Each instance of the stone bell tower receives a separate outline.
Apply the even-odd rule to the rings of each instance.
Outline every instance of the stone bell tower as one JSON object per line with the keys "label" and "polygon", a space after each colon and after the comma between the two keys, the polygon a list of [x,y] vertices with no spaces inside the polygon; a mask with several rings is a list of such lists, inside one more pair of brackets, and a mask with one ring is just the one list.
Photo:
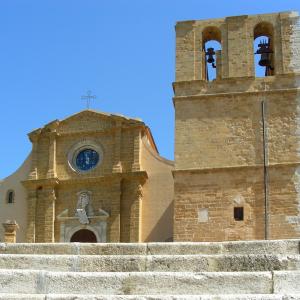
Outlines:
{"label": "stone bell tower", "polygon": [[[298,12],[284,12],[282,13],[231,17],[200,21],[185,21],[176,23],[176,80],[173,85],[176,116],[175,164],[174,241],[211,241],[292,238],[300,238],[300,43],[300,25]],[[261,42],[261,64],[266,67],[265,77],[255,77],[254,40],[259,37],[267,37],[269,41]],[[210,50],[204,47],[206,43],[213,40],[221,43],[221,50]],[[209,81],[208,68],[212,60],[216,71],[216,79]]]}

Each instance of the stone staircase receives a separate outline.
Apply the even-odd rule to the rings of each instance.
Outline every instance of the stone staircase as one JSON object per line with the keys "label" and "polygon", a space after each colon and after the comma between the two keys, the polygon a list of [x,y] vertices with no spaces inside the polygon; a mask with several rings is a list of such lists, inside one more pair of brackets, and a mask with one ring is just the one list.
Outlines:
{"label": "stone staircase", "polygon": [[300,299],[300,240],[279,240],[274,241],[225,242],[219,243],[170,243],[114,244],[0,244],[0,299],[10,300],[15,299],[58,300],[135,299],[160,299],[164,300],[185,299],[291,299]]}

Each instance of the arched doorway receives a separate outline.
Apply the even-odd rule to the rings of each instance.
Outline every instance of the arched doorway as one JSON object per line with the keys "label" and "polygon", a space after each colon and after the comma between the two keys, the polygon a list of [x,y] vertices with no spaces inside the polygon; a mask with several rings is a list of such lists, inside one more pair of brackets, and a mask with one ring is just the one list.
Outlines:
{"label": "arched doorway", "polygon": [[97,243],[97,239],[95,234],[90,230],[86,229],[82,229],[77,231],[72,235],[70,242],[74,242],[89,243]]}

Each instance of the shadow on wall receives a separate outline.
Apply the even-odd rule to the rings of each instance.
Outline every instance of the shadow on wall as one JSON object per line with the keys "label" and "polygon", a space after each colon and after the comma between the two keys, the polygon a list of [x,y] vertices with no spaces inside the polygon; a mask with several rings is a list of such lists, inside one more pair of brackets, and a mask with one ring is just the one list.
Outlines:
{"label": "shadow on wall", "polygon": [[[145,240],[145,242],[151,242],[155,241],[155,237],[161,235],[162,228],[165,228],[166,233],[167,232],[171,232],[171,236],[168,237],[167,238],[159,242],[172,242],[173,240],[173,220],[174,206],[174,202],[172,201],[159,220],[154,228]],[[169,227],[170,225],[171,229],[169,231]]]}

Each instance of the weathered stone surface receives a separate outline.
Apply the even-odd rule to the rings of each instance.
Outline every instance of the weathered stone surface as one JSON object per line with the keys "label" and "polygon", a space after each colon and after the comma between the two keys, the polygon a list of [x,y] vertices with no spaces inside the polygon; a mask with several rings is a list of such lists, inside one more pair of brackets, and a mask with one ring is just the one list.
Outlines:
{"label": "weathered stone surface", "polygon": [[10,270],[6,270],[0,269],[0,293],[9,293],[13,292],[19,294],[33,294],[37,293],[37,286],[43,285],[43,283],[40,279],[40,273],[35,271],[28,271]]}
{"label": "weathered stone surface", "polygon": [[288,291],[290,293],[299,293],[300,295],[300,271],[295,271],[291,272],[287,271],[276,271],[278,272],[274,272],[273,278],[274,284],[274,293],[284,293]]}
{"label": "weathered stone surface", "polygon": [[[191,294],[230,294],[234,293],[241,294],[253,293],[267,294],[271,293],[272,287],[272,276],[270,272],[242,272],[194,273],[184,272],[178,273],[162,272],[158,273],[154,272],[138,272],[124,273],[114,272],[92,273],[56,272],[8,270],[0,270],[0,289],[1,293],[9,293],[12,291],[22,294],[46,293],[65,294],[73,293],[76,294],[83,294],[87,291],[91,294],[114,295],[131,294],[135,295],[160,294],[186,294],[186,290]],[[282,292],[289,292],[285,290]]]}
{"label": "weathered stone surface", "polygon": [[27,243],[8,244],[0,243],[0,253],[23,254],[49,254],[53,255],[57,254],[82,255],[103,255],[107,254],[114,255],[142,255],[147,253],[147,245],[142,243],[138,244],[134,243],[100,243],[94,244],[72,243],[37,243],[33,244]]}
{"label": "weathered stone surface", "polygon": [[[299,298],[300,292],[298,285],[300,278],[300,267],[299,240],[281,241],[264,241],[208,243],[120,244],[46,244],[0,244],[0,299],[37,299],[73,299],[108,299],[160,299],[164,300],[187,299],[279,299],[286,300]],[[76,254],[56,254],[64,251]],[[79,253],[89,253],[89,255],[83,255]]]}
{"label": "weathered stone surface", "polygon": [[74,294],[70,295],[55,295],[51,294],[43,295],[28,295],[6,294],[0,294],[0,299],[5,300],[223,300],[221,299],[228,300],[299,300],[300,296],[296,295],[268,295],[264,294],[254,295],[256,294],[248,295],[208,295],[151,295],[108,295],[104,296],[98,295],[78,295]]}
{"label": "weathered stone surface", "polygon": [[0,269],[27,269],[36,270],[86,272],[144,272],[148,271],[155,272],[199,272],[254,271],[293,270],[300,270],[300,255],[291,255],[287,256],[279,255],[192,255],[150,255],[146,256],[142,255],[104,255],[100,256],[96,255],[70,255],[20,255],[2,254],[0,257]]}
{"label": "weathered stone surface", "polygon": [[[176,80],[173,84],[174,91],[175,125],[174,214],[174,241],[218,241],[296,238],[300,237],[299,198],[299,119],[300,21],[298,13],[290,11],[271,14],[238,16],[215,19],[183,21],[176,24]],[[272,42],[270,46],[274,54],[270,59],[273,70],[265,77],[257,76],[255,70],[253,40],[262,36],[268,36]],[[209,81],[205,53],[202,49],[212,40],[220,42],[221,50],[216,53],[216,79]],[[243,209],[243,220],[237,220],[234,216],[234,208]],[[267,180],[264,174],[264,169],[268,172]]]}
{"label": "weathered stone surface", "polygon": [[281,254],[285,255],[288,254],[300,254],[300,240],[294,239],[296,240],[272,240],[264,241],[266,240],[256,241],[249,241],[246,243],[242,241],[228,242],[218,242],[214,243],[204,242],[199,243],[195,242],[185,242],[163,243],[151,243],[147,244],[148,253],[155,255],[156,254],[166,254],[170,253],[175,254],[224,254],[228,253],[233,254],[254,254],[254,248],[255,250],[255,254]]}
{"label": "weathered stone surface", "polygon": [[29,294],[25,295],[19,294],[0,294],[0,299],[3,300],[46,300],[47,298],[47,296],[45,295]]}
{"label": "weathered stone surface", "polygon": [[20,243],[14,244],[10,244],[0,243],[0,253],[21,254],[51,254],[88,255],[144,255],[148,254],[155,255],[167,255],[172,254],[174,255],[203,254],[276,254],[288,255],[289,254],[300,254],[300,239],[292,240],[272,240],[248,241],[246,244],[244,241],[226,242],[218,242],[214,243],[204,242],[199,243],[193,242],[156,243],[101,243],[95,244],[73,243],[58,243],[24,244]]}
{"label": "weathered stone surface", "polygon": [[300,240],[273,240],[265,241],[243,241],[229,242],[207,243],[191,243],[187,242],[167,243],[141,243],[137,244],[133,243],[113,243],[95,244],[65,243],[49,244],[45,243],[41,244],[8,244],[0,243],[0,253],[15,254],[46,254],[93,255],[144,255],[148,254],[157,255],[166,255],[171,254],[176,255],[187,254],[259,254],[263,255],[272,254],[281,254],[285,255],[292,254],[300,254]]}

